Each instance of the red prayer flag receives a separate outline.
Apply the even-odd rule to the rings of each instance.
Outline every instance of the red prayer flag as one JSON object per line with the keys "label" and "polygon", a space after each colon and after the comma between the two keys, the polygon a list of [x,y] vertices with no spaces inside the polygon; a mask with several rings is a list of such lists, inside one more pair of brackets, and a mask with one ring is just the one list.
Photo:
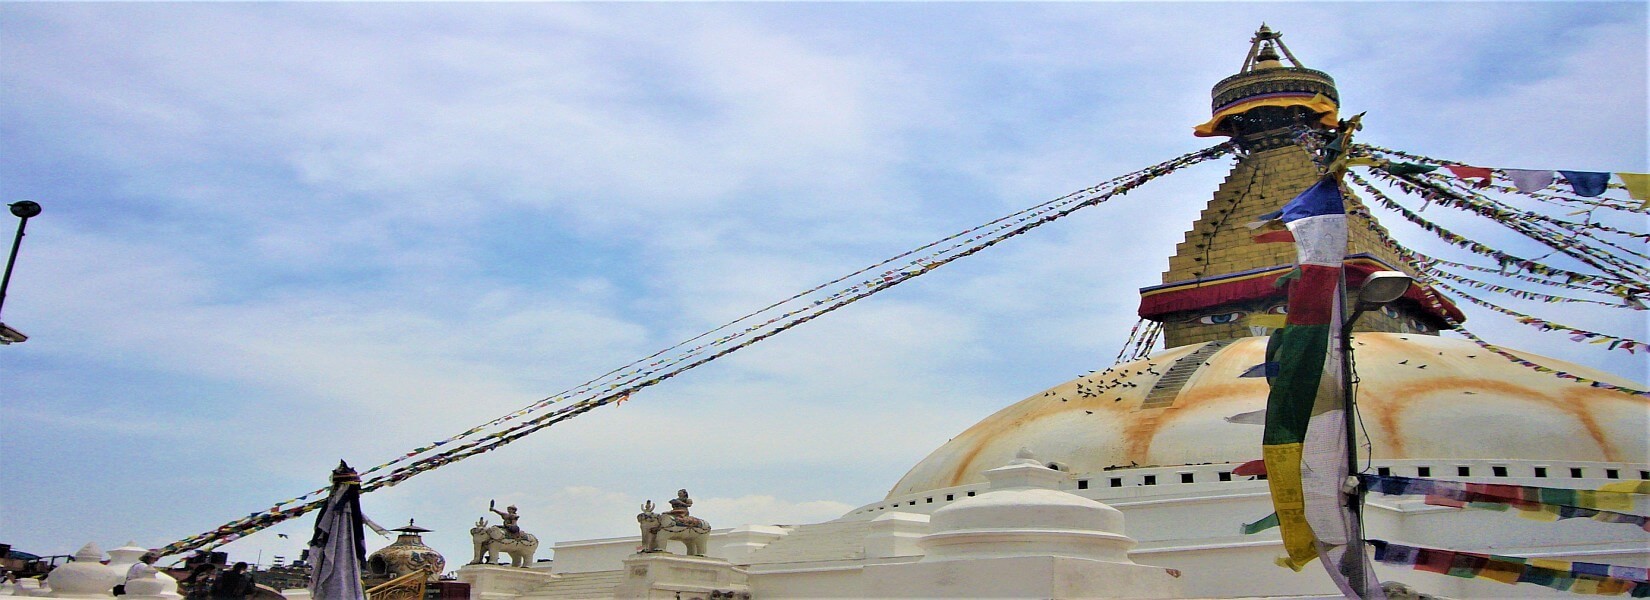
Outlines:
{"label": "red prayer flag", "polygon": [[1264,459],[1258,459],[1244,463],[1233,469],[1232,474],[1239,476],[1249,476],[1262,475],[1266,474],[1266,469]]}
{"label": "red prayer flag", "polygon": [[1454,561],[1455,552],[1444,550],[1421,548],[1418,553],[1414,569],[1442,574],[1448,574]]}
{"label": "red prayer flag", "polygon": [[1292,243],[1296,241],[1292,233],[1288,230],[1273,230],[1254,235],[1251,239],[1257,243]]}
{"label": "red prayer flag", "polygon": [[1474,184],[1475,187],[1486,187],[1490,184],[1494,174],[1490,168],[1459,165],[1449,165],[1445,167],[1452,172],[1456,177],[1464,179],[1479,179]]}

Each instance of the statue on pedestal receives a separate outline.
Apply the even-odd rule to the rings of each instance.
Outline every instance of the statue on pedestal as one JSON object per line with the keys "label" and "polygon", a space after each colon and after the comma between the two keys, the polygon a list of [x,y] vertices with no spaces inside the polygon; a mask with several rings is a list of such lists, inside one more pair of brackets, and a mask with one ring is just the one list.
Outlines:
{"label": "statue on pedestal", "polygon": [[513,505],[507,507],[507,512],[503,512],[496,509],[496,503],[490,500],[489,510],[500,516],[502,521],[502,527],[506,533],[507,537],[514,539],[520,539],[522,536],[522,532],[517,524],[520,518],[517,512],[517,507]]}
{"label": "statue on pedestal", "polygon": [[650,499],[642,507],[642,513],[636,517],[640,525],[644,553],[665,552],[669,540],[675,539],[683,542],[686,547],[686,555],[704,556],[711,526],[707,521],[689,515],[689,508],[693,503],[685,489],[678,491],[677,497],[669,501],[673,509],[660,514],[653,513],[654,504]]}
{"label": "statue on pedestal", "polygon": [[506,507],[508,512],[497,511],[495,503],[490,502],[489,510],[501,516],[504,523],[500,526],[488,526],[486,518],[482,517],[471,531],[475,554],[471,564],[493,564],[497,559],[497,553],[502,552],[511,556],[511,566],[525,568],[531,565],[539,543],[536,536],[522,531],[517,524],[520,517],[515,506]]}

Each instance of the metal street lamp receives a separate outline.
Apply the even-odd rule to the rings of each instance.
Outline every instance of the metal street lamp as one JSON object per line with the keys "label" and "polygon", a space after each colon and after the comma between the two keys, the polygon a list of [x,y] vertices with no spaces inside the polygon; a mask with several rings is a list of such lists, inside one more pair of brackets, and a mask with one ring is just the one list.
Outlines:
{"label": "metal street lamp", "polygon": [[[40,214],[42,210],[38,203],[31,201],[20,201],[8,205],[12,214],[20,218],[19,224],[4,272],[0,279],[0,308],[3,305],[13,268],[28,219]],[[0,345],[24,342],[29,338],[22,333],[0,322]]]}
{"label": "metal street lamp", "polygon": [[1413,283],[1412,277],[1399,271],[1378,271],[1368,275],[1359,291],[1354,314],[1347,322],[1352,322],[1368,308],[1374,308],[1394,301],[1400,298],[1406,293]]}
{"label": "metal street lamp", "polygon": [[1351,332],[1357,320],[1368,310],[1377,308],[1401,298],[1414,282],[1411,276],[1397,271],[1377,271],[1367,277],[1360,288],[1351,314],[1341,323],[1341,345],[1342,387],[1346,419],[1345,430],[1347,448],[1348,488],[1347,506],[1352,516],[1354,538],[1348,545],[1344,561],[1348,568],[1343,570],[1362,597],[1364,584],[1368,577],[1363,571],[1367,562],[1364,557],[1363,510],[1363,495],[1356,478],[1358,467],[1356,435],[1353,419],[1356,414],[1353,380]]}

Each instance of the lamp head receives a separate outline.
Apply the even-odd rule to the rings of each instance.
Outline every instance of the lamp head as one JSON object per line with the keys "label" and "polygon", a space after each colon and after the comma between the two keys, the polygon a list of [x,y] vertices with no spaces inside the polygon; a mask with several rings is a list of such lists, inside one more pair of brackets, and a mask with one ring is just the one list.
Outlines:
{"label": "lamp head", "polygon": [[36,202],[24,200],[9,204],[10,212],[15,216],[25,219],[39,215],[41,212],[41,206]]}
{"label": "lamp head", "polygon": [[1389,303],[1403,296],[1414,282],[1411,276],[1398,271],[1378,271],[1369,275],[1364,281],[1359,290],[1357,300],[1359,306],[1377,306]]}

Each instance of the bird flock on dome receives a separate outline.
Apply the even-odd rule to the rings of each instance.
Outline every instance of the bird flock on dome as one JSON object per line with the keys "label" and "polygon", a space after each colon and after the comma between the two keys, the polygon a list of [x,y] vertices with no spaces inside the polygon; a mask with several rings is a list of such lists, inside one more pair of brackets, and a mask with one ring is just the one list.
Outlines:
{"label": "bird flock on dome", "polygon": [[[1554,185],[1531,189],[1528,172],[1481,168],[1449,170],[1462,164],[1364,144],[1354,145],[1350,164],[1368,167],[1373,182],[1354,173],[1348,178],[1380,205],[1449,244],[1488,259],[1492,267],[1430,256],[1402,246],[1372,217],[1367,224],[1407,262],[1437,313],[1446,314],[1436,293],[1443,291],[1545,331],[1563,331],[1573,340],[1631,352],[1646,348],[1645,341],[1580,329],[1508,309],[1456,286],[1522,299],[1558,303],[1585,303],[1643,311],[1642,299],[1650,298],[1650,257],[1626,246],[1633,240],[1650,240],[1650,235],[1596,222],[1595,214],[1650,215],[1645,174],[1619,173],[1622,183],[1598,185],[1597,172],[1580,178],[1588,188],[1565,191]],[[722,325],[453,436],[418,447],[387,462],[362,471],[361,493],[392,486],[419,474],[489,451],[602,406],[621,404],[637,392],[933,270],[1091,206],[1098,205],[1182,168],[1242,152],[1229,142],[1192,152],[1050,200],[893,256],[768,305]],[[1517,257],[1457,234],[1420,216],[1420,212],[1433,205],[1486,217],[1580,264],[1563,268],[1540,259]],[[163,547],[165,556],[212,548],[317,509],[325,502],[324,487]],[[1527,368],[1593,386],[1648,397],[1650,391],[1626,388],[1533,363],[1488,342],[1446,317],[1454,330],[1480,346]],[[1161,324],[1142,320],[1131,331],[1117,362],[1148,357],[1161,334]],[[1566,219],[1515,206],[1486,192],[1522,196],[1539,204],[1572,208]],[[1490,275],[1593,296],[1578,297],[1521,290],[1485,280]],[[1411,210],[1375,183],[1420,199],[1420,208]],[[1314,135],[1301,135],[1299,141],[1316,155],[1323,154]],[[1347,212],[1368,214],[1369,209],[1353,200]],[[1510,181],[1515,175],[1523,185],[1509,186],[1496,183],[1496,177]]]}

